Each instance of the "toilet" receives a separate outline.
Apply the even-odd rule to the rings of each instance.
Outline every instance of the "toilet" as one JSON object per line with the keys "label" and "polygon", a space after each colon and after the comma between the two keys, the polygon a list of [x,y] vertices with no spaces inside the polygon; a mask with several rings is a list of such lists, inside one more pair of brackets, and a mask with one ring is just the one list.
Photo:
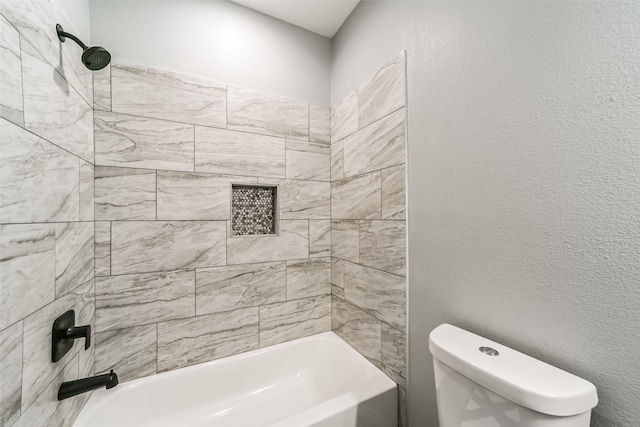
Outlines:
{"label": "toilet", "polygon": [[441,427],[589,427],[592,408],[598,403],[596,388],[592,383],[567,372],[495,342],[448,324],[442,324],[433,330],[429,337],[429,349],[433,356],[438,412]]}

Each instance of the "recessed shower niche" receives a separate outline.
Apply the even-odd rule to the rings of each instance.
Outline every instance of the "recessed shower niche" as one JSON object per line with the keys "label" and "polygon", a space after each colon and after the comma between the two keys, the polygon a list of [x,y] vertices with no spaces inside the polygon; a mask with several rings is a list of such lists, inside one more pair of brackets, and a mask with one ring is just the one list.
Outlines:
{"label": "recessed shower niche", "polygon": [[267,235],[277,235],[277,186],[238,185],[232,184],[231,200],[232,236]]}

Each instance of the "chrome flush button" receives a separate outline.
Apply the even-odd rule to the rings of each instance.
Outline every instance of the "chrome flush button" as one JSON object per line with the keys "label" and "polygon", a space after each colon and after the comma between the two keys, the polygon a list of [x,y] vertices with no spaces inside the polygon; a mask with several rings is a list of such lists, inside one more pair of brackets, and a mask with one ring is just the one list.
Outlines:
{"label": "chrome flush button", "polygon": [[496,350],[490,347],[483,346],[478,349],[484,354],[490,356],[498,356],[499,354],[500,353]]}

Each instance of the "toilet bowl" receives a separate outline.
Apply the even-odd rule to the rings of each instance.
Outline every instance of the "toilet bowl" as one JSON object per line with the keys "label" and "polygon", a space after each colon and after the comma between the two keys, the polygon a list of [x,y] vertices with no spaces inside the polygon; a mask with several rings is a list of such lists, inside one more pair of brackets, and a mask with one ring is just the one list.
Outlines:
{"label": "toilet bowl", "polygon": [[439,421],[441,427],[588,427],[592,408],[596,406],[598,400],[595,386],[586,380],[495,342],[448,324],[442,324],[432,331],[429,338],[429,349],[433,356]]}

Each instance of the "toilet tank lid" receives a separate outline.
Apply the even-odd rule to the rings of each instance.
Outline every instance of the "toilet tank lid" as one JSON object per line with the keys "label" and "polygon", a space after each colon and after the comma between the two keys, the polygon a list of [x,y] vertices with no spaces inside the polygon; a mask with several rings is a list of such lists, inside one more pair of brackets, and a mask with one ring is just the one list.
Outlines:
{"label": "toilet tank lid", "polygon": [[[435,358],[482,386],[507,399],[520,405],[539,412],[556,416],[570,416],[590,411],[598,402],[596,389],[593,384],[579,377],[505,346],[449,324],[442,324],[433,330],[429,337],[429,349]],[[485,353],[491,350],[480,351],[480,347],[487,347],[498,351],[499,355],[493,357]]]}

